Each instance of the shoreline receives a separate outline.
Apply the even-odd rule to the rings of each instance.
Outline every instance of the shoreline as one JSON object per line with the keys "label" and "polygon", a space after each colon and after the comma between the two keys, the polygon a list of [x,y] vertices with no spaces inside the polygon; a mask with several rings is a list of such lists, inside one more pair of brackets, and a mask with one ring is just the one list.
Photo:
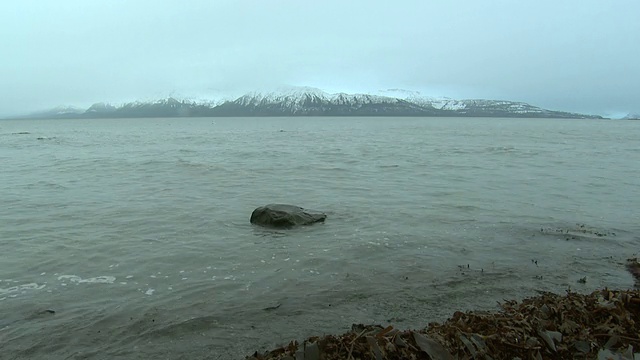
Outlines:
{"label": "shoreline", "polygon": [[411,330],[400,330],[390,326],[353,324],[351,331],[340,335],[313,336],[301,342],[291,341],[288,345],[263,352],[256,352],[244,358],[251,360],[302,359],[463,359],[515,359],[575,358],[596,359],[606,355],[618,359],[632,359],[640,355],[640,322],[633,321],[640,318],[640,290],[612,290],[604,288],[585,295],[568,291],[565,295],[543,292],[538,296],[527,298],[521,301],[510,300],[500,304],[501,310],[488,312],[473,311],[465,312],[456,311],[449,319],[442,323],[433,322],[423,329]]}
{"label": "shoreline", "polygon": [[352,331],[338,335],[313,336],[300,343],[294,340],[285,346],[263,352],[257,352],[245,358],[249,360],[304,359],[308,360],[323,359],[537,359],[551,358],[618,359],[636,359],[640,356],[640,300],[640,265],[637,258],[627,259],[626,268],[636,281],[634,290],[612,290],[605,288],[586,294],[568,291],[563,295],[543,291],[537,296],[526,298],[519,302],[515,300],[505,300],[497,311],[457,311],[443,323],[433,322],[421,330],[400,330],[392,326],[352,324]]}

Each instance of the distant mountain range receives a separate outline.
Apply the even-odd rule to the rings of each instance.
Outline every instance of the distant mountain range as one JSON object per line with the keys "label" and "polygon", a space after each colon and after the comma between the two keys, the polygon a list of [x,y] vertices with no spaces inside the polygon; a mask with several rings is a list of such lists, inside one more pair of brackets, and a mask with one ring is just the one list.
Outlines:
{"label": "distant mountain range", "polygon": [[599,119],[601,116],[549,110],[521,102],[473,99],[457,100],[446,98],[422,97],[419,93],[395,89],[382,92],[382,95],[337,93],[330,94],[315,88],[301,87],[269,92],[251,92],[233,100],[214,102],[183,100],[169,98],[147,102],[132,102],[117,106],[103,103],[95,103],[86,110],[73,107],[59,107],[51,110],[23,116],[20,118],[137,118],[160,117],[240,117],[263,116],[382,116],[451,117],[566,118],[588,118]]}

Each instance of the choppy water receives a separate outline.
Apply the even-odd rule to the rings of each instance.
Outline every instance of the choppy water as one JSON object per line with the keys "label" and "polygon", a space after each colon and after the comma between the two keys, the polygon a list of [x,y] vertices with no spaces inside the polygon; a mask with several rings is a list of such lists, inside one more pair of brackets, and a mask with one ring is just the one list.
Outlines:
{"label": "choppy water", "polygon": [[[493,309],[501,299],[534,296],[537,290],[589,292],[598,287],[629,288],[634,283],[622,264],[639,250],[640,150],[640,122],[582,120],[363,118],[188,119],[0,121],[0,358],[5,359],[152,359],[242,358],[253,352],[313,335],[345,332],[354,323],[377,323],[415,329],[446,318],[455,310]],[[253,208],[272,202],[291,203],[327,212],[327,223],[288,231],[267,231],[248,224]]]}

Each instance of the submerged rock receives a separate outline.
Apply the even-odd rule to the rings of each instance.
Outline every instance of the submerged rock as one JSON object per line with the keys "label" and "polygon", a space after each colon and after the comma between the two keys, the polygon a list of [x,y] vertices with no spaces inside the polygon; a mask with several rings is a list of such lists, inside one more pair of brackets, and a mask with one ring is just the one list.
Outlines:
{"label": "submerged rock", "polygon": [[326,214],[305,209],[294,205],[278,204],[271,204],[257,208],[254,210],[249,221],[253,224],[267,227],[282,228],[288,228],[301,225],[309,225],[318,222],[323,222],[326,218]]}

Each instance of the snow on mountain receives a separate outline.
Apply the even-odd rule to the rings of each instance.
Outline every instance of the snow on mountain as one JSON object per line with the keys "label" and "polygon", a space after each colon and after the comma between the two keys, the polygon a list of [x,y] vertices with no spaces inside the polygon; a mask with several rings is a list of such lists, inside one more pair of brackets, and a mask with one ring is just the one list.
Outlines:
{"label": "snow on mountain", "polygon": [[447,97],[442,97],[424,96],[421,92],[417,91],[401,89],[388,89],[378,91],[379,94],[404,100],[428,108],[432,108],[440,110],[457,110],[465,108],[465,104]]}
{"label": "snow on mountain", "polygon": [[191,102],[183,100],[179,100],[172,97],[167,97],[169,98],[165,98],[152,101],[136,101],[124,104],[119,108],[135,108],[153,106],[164,106],[170,108],[174,108],[179,107],[183,105],[190,105]]}
{"label": "snow on mountain", "polygon": [[246,94],[234,101],[238,104],[245,106],[262,106],[270,104],[280,104],[288,108],[295,110],[299,110],[310,104],[320,104],[324,103],[329,104],[350,105],[380,103],[396,103],[399,99],[388,97],[365,94],[353,94],[339,93],[331,94],[316,88],[306,87],[287,87],[285,88],[280,88],[275,91],[267,92],[251,92]]}
{"label": "snow on mountain", "polygon": [[276,104],[281,104],[284,106],[294,109],[299,109],[304,107],[304,105],[310,101],[322,102],[328,100],[328,94],[316,89],[309,91],[284,91],[262,92],[258,91],[250,92],[233,101],[235,103],[242,106],[262,106]]}
{"label": "snow on mountain", "polygon": [[98,113],[107,113],[114,112],[117,108],[111,104],[107,104],[100,102],[101,103],[96,103],[90,106],[85,112],[85,114]]}
{"label": "snow on mountain", "polygon": [[485,112],[492,113],[505,113],[525,115],[529,114],[534,115],[543,114],[548,111],[525,103],[519,102],[499,100],[467,99],[459,100],[446,97],[432,97],[422,95],[419,91],[415,91],[400,89],[386,89],[378,93],[387,94],[424,107],[447,111],[453,111],[460,114]]}
{"label": "snow on mountain", "polygon": [[223,98],[210,99],[198,97],[193,97],[195,98],[184,98],[185,101],[188,101],[194,104],[202,106],[215,107],[224,103],[228,101],[231,101],[231,99]]}
{"label": "snow on mountain", "polygon": [[62,105],[64,106],[59,106],[52,109],[48,112],[54,113],[58,115],[69,114],[79,114],[84,112],[86,110],[77,107],[71,106],[66,106]]}
{"label": "snow on mountain", "polygon": [[377,115],[399,111],[404,114],[409,113],[417,114],[420,109],[415,106],[397,98],[366,94],[328,93],[317,88],[303,87],[284,87],[269,92],[257,91],[248,93],[235,100],[230,104],[224,104],[220,107],[230,111],[234,106],[236,110],[242,108],[255,114],[284,115],[324,115],[328,114],[337,115],[350,115],[355,113]]}
{"label": "snow on mountain", "polygon": [[391,104],[396,103],[400,100],[396,98],[365,94],[354,94],[338,93],[336,94],[331,94],[331,101],[335,102],[339,104],[353,104],[358,103],[362,104],[385,103]]}
{"label": "snow on mountain", "polygon": [[551,112],[522,102],[498,100],[470,99],[457,100],[446,97],[435,97],[423,96],[420,92],[400,89],[390,89],[382,92],[386,94],[393,94],[399,98],[427,108],[431,108],[439,110],[452,111],[462,115],[463,114],[472,113],[477,114],[482,112],[487,114],[498,113],[504,113],[524,115],[538,115]]}

